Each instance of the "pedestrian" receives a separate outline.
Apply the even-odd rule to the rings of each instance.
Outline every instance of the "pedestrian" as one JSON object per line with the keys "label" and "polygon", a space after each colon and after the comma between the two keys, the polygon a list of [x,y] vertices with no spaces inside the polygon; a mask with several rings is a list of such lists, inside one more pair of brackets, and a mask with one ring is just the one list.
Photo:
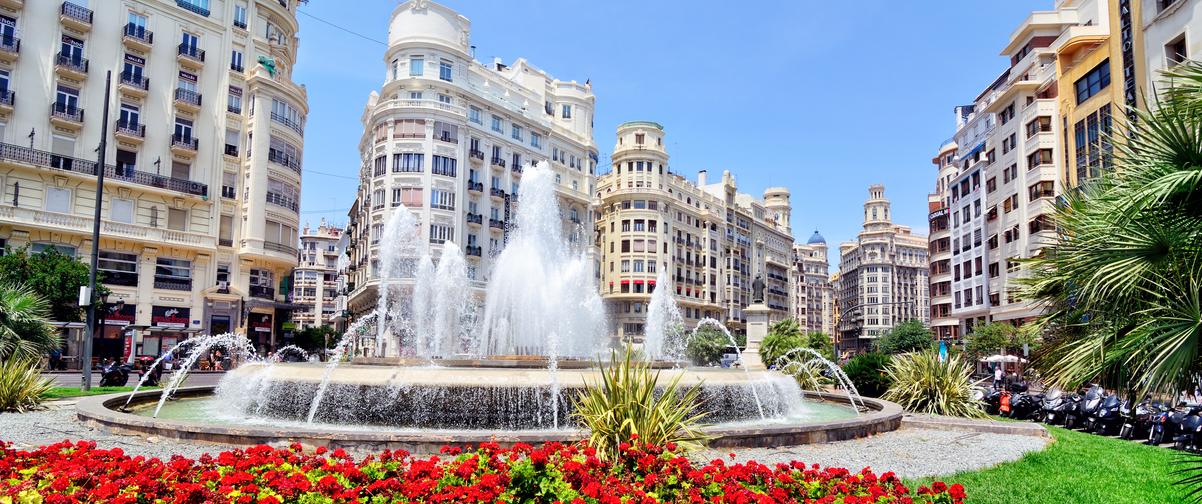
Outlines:
{"label": "pedestrian", "polygon": [[50,351],[49,356],[49,368],[51,371],[63,369],[62,354],[61,349],[55,348]]}
{"label": "pedestrian", "polygon": [[993,385],[995,389],[1001,389],[1003,382],[1004,372],[1001,365],[997,365],[994,369],[994,383]]}

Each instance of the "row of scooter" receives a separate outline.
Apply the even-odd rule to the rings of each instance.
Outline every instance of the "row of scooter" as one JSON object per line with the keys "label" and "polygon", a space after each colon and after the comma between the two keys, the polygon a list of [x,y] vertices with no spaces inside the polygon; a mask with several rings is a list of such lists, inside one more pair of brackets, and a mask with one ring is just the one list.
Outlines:
{"label": "row of scooter", "polygon": [[1170,441],[1175,449],[1196,452],[1202,451],[1202,405],[1180,402],[1175,405],[1152,400],[1150,396],[1137,403],[1121,398],[1113,392],[1106,392],[1100,385],[1090,385],[1082,391],[1070,393],[1054,388],[1042,393],[1030,393],[1026,382],[1017,382],[1005,387],[983,390],[978,393],[988,413],[1018,420],[1036,421],[1097,434],[1129,440],[1142,440],[1154,447]]}

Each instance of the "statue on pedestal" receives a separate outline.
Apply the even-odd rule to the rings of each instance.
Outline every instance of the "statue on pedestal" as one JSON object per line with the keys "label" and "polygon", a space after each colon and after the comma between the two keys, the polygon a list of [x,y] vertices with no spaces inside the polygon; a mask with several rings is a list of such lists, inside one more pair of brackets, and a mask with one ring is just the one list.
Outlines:
{"label": "statue on pedestal", "polygon": [[762,275],[757,274],[752,283],[752,303],[755,304],[763,303],[764,299],[764,292],[765,284],[762,279]]}

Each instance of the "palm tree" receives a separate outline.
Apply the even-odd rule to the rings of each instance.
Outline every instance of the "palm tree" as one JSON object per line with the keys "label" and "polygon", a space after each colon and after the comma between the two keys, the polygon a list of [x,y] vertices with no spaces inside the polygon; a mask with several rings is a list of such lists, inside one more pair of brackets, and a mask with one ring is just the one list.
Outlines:
{"label": "palm tree", "polygon": [[7,359],[11,357],[22,359],[39,359],[43,354],[60,345],[59,338],[46,321],[49,307],[45,299],[23,285],[11,283],[0,283],[0,359]]}
{"label": "palm tree", "polygon": [[1172,393],[1194,382],[1202,371],[1202,98],[1202,64],[1195,62],[1177,66],[1169,77],[1168,88],[1150,112],[1138,112],[1135,122],[1119,128],[1114,135],[1114,171],[1066,195],[1054,217],[1059,233],[1054,243],[1029,263],[1032,273],[1026,284],[1027,297],[1041,301],[1046,309],[1041,321],[1045,342],[1034,363],[1051,385],[1072,388],[1096,380],[1136,395],[1153,392]]}

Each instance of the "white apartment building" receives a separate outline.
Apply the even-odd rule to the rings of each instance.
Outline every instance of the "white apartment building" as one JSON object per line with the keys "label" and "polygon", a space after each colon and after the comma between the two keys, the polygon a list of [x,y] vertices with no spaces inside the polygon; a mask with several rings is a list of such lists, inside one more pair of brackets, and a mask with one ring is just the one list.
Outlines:
{"label": "white apartment building", "polygon": [[323,219],[317,228],[312,229],[306,224],[300,236],[300,248],[299,263],[293,273],[293,301],[298,307],[293,313],[293,321],[297,330],[330,325],[338,314],[337,301],[339,294],[338,279],[339,275],[338,262],[342,253],[338,246],[342,236],[342,229],[329,225]]}
{"label": "white apartment building", "polygon": [[1164,70],[1176,64],[1191,59],[1196,59],[1197,55],[1202,54],[1202,1],[1194,0],[1145,0],[1141,7],[1141,15],[1144,58],[1147,80],[1145,88],[1148,92],[1163,89]]}
{"label": "white apartment building", "polygon": [[955,160],[958,145],[950,138],[941,145],[938,155],[931,160],[937,168],[937,177],[935,191],[928,195],[929,224],[928,247],[930,262],[931,331],[941,340],[959,341],[959,320],[952,316],[953,301],[952,290],[952,242],[950,204],[950,186],[958,174],[958,166]]}
{"label": "white apartment building", "polygon": [[707,172],[700,172],[696,184],[673,172],[669,166],[662,125],[647,121],[632,121],[619,126],[610,171],[598,177],[595,203],[597,208],[596,230],[602,297],[614,321],[613,334],[622,340],[640,342],[645,329],[646,311],[659,274],[665,270],[672,281],[672,292],[687,326],[691,328],[702,318],[716,318],[737,331],[745,326],[742,310],[751,303],[751,283],[757,274],[762,275],[765,286],[765,304],[771,308],[774,321],[789,316],[789,274],[792,238],[788,225],[789,206],[787,189],[773,188],[766,190],[764,204],[738,191],[733,175],[726,171],[720,182],[708,185]]}
{"label": "white apartment building", "polygon": [[[289,315],[285,292],[277,290],[297,261],[296,238],[306,91],[291,81],[298,40],[295,0],[179,0],[172,2],[152,0],[100,1],[0,0],[0,247],[55,247],[84,261],[89,261],[96,195],[96,150],[102,137],[107,137],[99,264],[106,285],[126,304],[121,312],[101,315],[108,321],[94,343],[97,358],[154,356],[195,332],[246,331],[262,350],[281,344],[281,321]],[[111,72],[111,104],[106,124],[103,112],[106,72]],[[80,336],[68,337],[68,355],[75,355]]]}
{"label": "white apartment building", "polygon": [[816,230],[805,244],[794,244],[794,254],[793,317],[805,333],[821,332],[830,335],[835,331],[834,322],[834,289],[831,282],[828,258],[828,247],[823,236]]}
{"label": "white apartment building", "polygon": [[910,227],[892,224],[889,200],[885,198],[883,185],[876,184],[869,187],[869,196],[864,205],[864,225],[855,242],[843,242],[840,246],[841,258],[837,292],[839,317],[837,347],[840,352],[857,352],[869,350],[875,340],[897,324],[911,320],[919,320],[927,325],[930,321],[929,272],[927,237],[913,234]]}
{"label": "white apartment building", "polygon": [[438,3],[421,0],[403,2],[394,9],[389,23],[388,48],[383,56],[383,86],[369,96],[362,118],[360,185],[348,218],[347,308],[354,319],[375,308],[377,300],[379,248],[382,232],[393,211],[402,204],[416,214],[437,258],[442,244],[450,240],[462,247],[468,261],[469,275],[479,288],[488,278],[493,259],[503,249],[515,209],[523,169],[538,161],[548,161],[556,173],[565,225],[575,230],[592,219],[590,201],[597,156],[592,123],[595,103],[590,84],[558,80],[521,58],[510,65],[474,61],[469,19]]}

